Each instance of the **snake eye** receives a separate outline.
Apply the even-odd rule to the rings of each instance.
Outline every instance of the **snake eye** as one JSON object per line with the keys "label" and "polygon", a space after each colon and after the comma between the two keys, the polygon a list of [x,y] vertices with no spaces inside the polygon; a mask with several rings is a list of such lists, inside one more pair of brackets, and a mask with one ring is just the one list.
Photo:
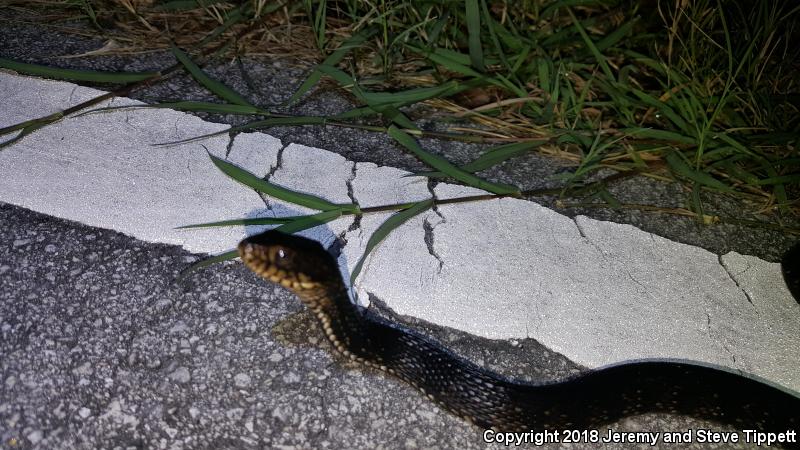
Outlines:
{"label": "snake eye", "polygon": [[275,246],[270,248],[268,252],[268,256],[271,263],[276,264],[285,264],[290,261],[290,257],[292,252],[281,246]]}

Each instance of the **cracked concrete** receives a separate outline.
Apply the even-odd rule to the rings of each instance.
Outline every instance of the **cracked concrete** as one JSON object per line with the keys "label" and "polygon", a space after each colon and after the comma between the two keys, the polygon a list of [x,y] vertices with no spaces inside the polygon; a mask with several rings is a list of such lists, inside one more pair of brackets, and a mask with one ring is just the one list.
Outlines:
{"label": "cracked concrete", "polygon": [[[750,303],[751,305],[755,306],[755,305],[749,293],[739,282],[737,278],[741,273],[735,275],[731,271],[728,267],[723,259],[723,255],[720,255],[718,259],[719,263],[726,271],[731,279],[736,285],[736,286],[740,288],[742,292]],[[742,272],[747,272],[750,268],[749,264]]]}
{"label": "cracked concrete", "polygon": [[[438,254],[435,249],[435,240],[434,229],[441,223],[445,223],[446,219],[440,210],[438,204],[434,203],[430,210],[438,216],[438,219],[434,224],[431,218],[426,216],[423,220],[423,228],[425,232],[425,242],[428,248],[429,253],[438,261],[439,265],[438,273],[440,273],[445,263],[443,259]],[[435,202],[439,200],[436,193],[436,188],[439,183],[433,179],[429,179],[427,182],[427,187],[434,201]]]}
{"label": "cracked concrete", "polygon": [[[493,339],[531,338],[589,368],[635,359],[652,358],[685,359],[732,367],[800,391],[800,308],[780,282],[765,284],[760,277],[779,280],[779,269],[737,254],[718,256],[697,247],[679,244],[628,226],[579,217],[572,219],[529,201],[509,198],[497,200],[444,205],[415,217],[397,229],[369,256],[353,289],[364,306],[372,293],[395,312]],[[157,163],[161,180],[147,180],[145,187],[169,191],[183,202],[179,224],[261,215],[263,207],[252,192],[220,176],[194,143],[163,149],[140,148],[142,139],[129,134],[114,143],[114,164],[80,172],[92,154],[76,152],[77,148],[109,147],[110,131],[119,126],[108,113],[69,119],[29,137],[0,154],[0,162],[26,168],[20,155],[37,154],[35,163],[52,154],[54,165],[77,171],[82,182],[93,177],[134,180],[137,175],[130,167],[153,165],[136,158],[170,155]],[[333,152],[297,144],[282,145],[275,139],[260,133],[238,134],[232,143],[231,159],[287,188],[320,196],[335,203],[357,203],[364,207],[481,194],[480,190],[443,183],[432,183],[401,170],[368,163],[355,163]],[[344,276],[348,277],[373,232],[391,213],[366,214],[358,223],[348,216],[302,233],[330,246],[339,240],[346,243],[338,254]],[[150,143],[185,138],[222,128],[178,112],[159,110],[131,111],[129,120]],[[3,75],[4,94],[13,102],[31,101],[15,96],[8,87],[31,82],[63,94],[42,95],[42,109],[64,108],[65,90],[77,98],[94,94],[86,88]],[[4,200],[77,220],[100,213],[71,216],[72,207],[48,209],[53,200],[46,179],[37,179],[43,190],[4,196]],[[153,240],[163,239],[163,231],[146,233],[162,220],[147,216],[132,231]],[[271,200],[272,214],[283,216],[310,213],[304,208]],[[215,244],[229,249],[242,232],[213,230]],[[187,173],[163,175],[180,155],[186,158]],[[225,154],[225,136],[202,141],[213,151]],[[137,195],[163,208],[159,195],[141,193]],[[215,216],[205,220],[187,218],[195,209]],[[88,193],[107,192],[117,185],[92,186]],[[116,223],[95,219],[86,222],[119,229]],[[15,182],[30,181],[31,175],[21,168]],[[204,201],[192,209],[184,203],[199,196]],[[31,108],[25,117],[42,116],[41,109]],[[23,116],[9,114],[2,122],[6,125]],[[205,183],[208,195],[191,190]],[[86,128],[100,130],[87,136]],[[105,210],[120,209],[105,203]]]}
{"label": "cracked concrete", "polygon": [[[144,240],[182,245],[191,251],[212,253],[229,249],[244,236],[243,229],[228,228],[191,231],[175,230],[179,226],[247,216],[263,207],[255,194],[242,189],[233,181],[222,179],[202,146],[194,143],[154,148],[152,144],[189,138],[197,135],[224,129],[221,125],[207,123],[192,115],[159,109],[117,110],[68,118],[30,135],[0,153],[0,191],[4,201],[83,223],[117,230]],[[18,76],[0,72],[0,96],[4,105],[0,126],[6,126],[51,113],[102,94],[102,91],[66,83]],[[274,158],[279,141],[269,136],[245,133],[238,136],[232,147],[231,161],[255,173],[264,174]],[[227,135],[204,139],[203,144],[214,155],[224,158],[229,142]],[[98,106],[143,105],[138,101],[116,98]],[[30,96],[32,90],[41,94]]]}
{"label": "cracked concrete", "polygon": [[[271,164],[268,173],[263,177],[267,181],[271,181],[272,176],[282,167],[283,161],[283,153],[287,145],[280,145],[277,152],[274,164]],[[271,212],[273,216],[277,216],[276,215],[272,208],[272,199],[267,195],[263,193],[259,193],[259,195],[265,203],[267,210]]]}
{"label": "cracked concrete", "polygon": [[437,273],[441,273],[441,271],[444,265],[444,262],[440,256],[436,252],[434,245],[434,230],[435,226],[431,224],[428,217],[423,217],[423,228],[425,233],[424,238],[425,243],[431,256],[432,256],[438,261],[439,265]]}

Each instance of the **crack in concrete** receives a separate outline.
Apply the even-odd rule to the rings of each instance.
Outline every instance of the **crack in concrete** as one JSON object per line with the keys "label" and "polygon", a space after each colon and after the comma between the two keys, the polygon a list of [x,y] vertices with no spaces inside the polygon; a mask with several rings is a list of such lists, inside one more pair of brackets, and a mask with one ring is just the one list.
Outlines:
{"label": "crack in concrete", "polygon": [[[357,175],[357,162],[352,162],[351,172],[350,176],[346,181],[347,190],[347,194],[353,204],[359,205],[357,200],[354,195],[354,188],[352,183],[355,179]],[[347,232],[351,232],[356,230],[360,231],[362,215],[358,214],[353,215],[353,220],[346,231]]]}
{"label": "crack in concrete", "polygon": [[571,218],[571,219],[575,224],[580,236],[587,240],[591,242],[590,240],[576,219],[577,218]]}
{"label": "crack in concrete", "polygon": [[[745,296],[749,303],[753,306],[755,306],[752,298],[748,292],[742,287],[735,277],[724,263],[722,259],[722,255],[718,255],[718,262],[728,276],[734,283],[742,292]],[[746,261],[748,266],[741,272],[737,275],[747,272],[750,268],[750,264]],[[758,309],[755,309],[755,310],[758,315]]]}
{"label": "crack in concrete", "polygon": [[609,259],[605,252],[603,251],[601,247],[590,238],[588,236],[583,229],[579,222],[574,218],[570,218],[575,224],[580,236],[587,242],[595,248],[603,259],[604,261],[608,261]]}
{"label": "crack in concrete", "polygon": [[432,208],[433,212],[437,214],[440,217],[441,221],[440,223],[446,223],[446,219],[440,211],[438,206],[435,201],[438,200],[435,191],[435,187],[439,184],[436,180],[429,178],[427,181],[427,188],[431,196],[434,201]]}
{"label": "crack in concrete", "polygon": [[264,178],[265,180],[269,181],[272,176],[280,169],[282,168],[283,160],[283,156],[284,150],[288,147],[288,143],[287,145],[282,145],[278,150],[276,158],[276,164],[270,167],[270,170]]}
{"label": "crack in concrete", "polygon": [[[266,175],[265,174],[264,180],[269,181],[272,176],[280,169],[282,168],[283,160],[283,155],[284,151],[288,146],[289,144],[284,145],[282,144],[277,153],[276,158],[276,164],[270,166],[270,169]],[[263,193],[259,193],[259,195],[265,203],[267,210],[274,213],[272,205],[270,201],[270,197]]]}
{"label": "crack in concrete", "polygon": [[[576,226],[581,237],[582,237],[591,245],[596,249],[604,261],[610,261],[608,257],[598,244],[589,238],[578,221],[573,218],[572,219]],[[645,285],[634,277],[629,269],[622,264],[622,268],[630,280],[642,289],[644,295],[652,300],[657,300],[649,291]],[[652,233],[649,233],[650,236],[652,240]]]}
{"label": "crack in concrete", "polygon": [[737,363],[736,362],[736,357],[729,347],[722,339],[714,337],[716,333],[713,330],[711,324],[711,319],[710,314],[706,312],[707,320],[707,329],[710,337],[719,343],[730,357],[733,364]]}
{"label": "crack in concrete", "polygon": [[226,158],[227,160],[230,156],[233,150],[234,142],[236,137],[239,133],[236,131],[229,131],[228,134],[228,143],[226,147],[225,159]]}
{"label": "crack in concrete", "polygon": [[623,269],[627,275],[630,279],[632,281],[636,284],[644,291],[644,295],[651,299],[652,300],[657,301],[657,300],[649,291],[645,285],[635,278],[627,267],[623,267]]}
{"label": "crack in concrete", "polygon": [[444,263],[442,259],[435,250],[434,245],[434,227],[429,221],[427,217],[423,221],[423,228],[425,233],[424,238],[429,254],[433,256],[438,262],[439,267],[438,268],[437,273],[441,273]]}
{"label": "crack in concrete", "polygon": [[75,94],[77,90],[80,87],[77,85],[75,85],[70,92],[68,99],[68,102],[72,102]]}
{"label": "crack in concrete", "polygon": [[436,204],[437,197],[435,193],[435,188],[438,182],[429,178],[427,182],[427,188],[434,201],[432,208],[433,212],[440,218],[440,222],[435,225],[431,224],[427,217],[423,219],[424,240],[429,254],[435,258],[438,262],[438,268],[437,273],[441,273],[444,265],[444,261],[435,250],[434,245],[434,230],[439,224],[448,222]]}

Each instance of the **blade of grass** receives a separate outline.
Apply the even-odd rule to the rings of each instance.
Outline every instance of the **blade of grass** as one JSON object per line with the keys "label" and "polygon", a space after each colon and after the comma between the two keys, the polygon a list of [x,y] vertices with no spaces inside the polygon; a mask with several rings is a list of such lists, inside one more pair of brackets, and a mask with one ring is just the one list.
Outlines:
{"label": "blade of grass", "polygon": [[246,106],[253,106],[239,94],[224,84],[211,78],[200,69],[183,51],[173,45],[171,51],[176,58],[199,83],[221,98],[226,100],[231,103]]}
{"label": "blade of grass", "polygon": [[270,115],[269,111],[251,105],[231,104],[220,104],[208,102],[194,101],[180,101],[178,102],[167,102],[149,106],[157,108],[166,108],[183,111],[200,112],[240,115]]}
{"label": "blade of grass", "polygon": [[26,136],[32,133],[38,129],[44,126],[44,124],[39,124],[37,125],[33,125],[23,128],[18,135],[4,142],[0,143],[0,150],[12,145]]}
{"label": "blade of grass", "polygon": [[345,112],[329,116],[330,119],[337,120],[342,120],[358,118],[363,118],[373,116],[379,113],[373,109],[367,106],[363,107],[358,107]]}
{"label": "blade of grass", "polygon": [[0,136],[19,130],[24,130],[29,128],[43,125],[57,121],[64,117],[64,111],[59,111],[46,116],[28,120],[15,124],[6,127],[0,128]]}
{"label": "blade of grass", "polygon": [[481,21],[478,0],[465,0],[465,8],[466,22],[468,34],[468,44],[471,64],[473,68],[481,72],[485,72],[485,67],[483,59],[483,52],[481,38]]}
{"label": "blade of grass", "polygon": [[162,11],[173,12],[197,9],[219,3],[221,3],[225,0],[206,0],[201,3],[197,0],[172,0],[153,7],[153,11]]}
{"label": "blade of grass", "polygon": [[407,116],[398,109],[391,106],[382,106],[373,108],[384,116],[389,121],[405,129],[419,131],[419,129],[414,122],[410,120]]}
{"label": "blade of grass", "polygon": [[619,130],[625,134],[639,138],[651,139],[655,140],[673,142],[684,144],[694,145],[698,144],[695,138],[674,132],[649,128],[624,128]]}
{"label": "blade of grass", "polygon": [[260,225],[276,225],[288,223],[303,217],[305,216],[288,216],[286,217],[265,217],[253,218],[237,219],[188,225],[176,227],[176,229],[190,229],[215,227],[234,226],[245,225],[243,226]]}
{"label": "blade of grass", "polygon": [[0,58],[0,67],[16,71],[22,73],[50,78],[78,81],[105,83],[126,83],[142,81],[155,76],[159,73],[157,72],[105,72],[86,70],[65,69],[33,64],[23,63],[4,58]]}
{"label": "blade of grass", "polygon": [[714,166],[718,166],[723,168],[727,174],[743,182],[754,186],[759,184],[759,178],[754,174],[746,170],[740,168],[733,160],[735,158],[731,158],[728,160],[724,160],[714,164]]}
{"label": "blade of grass", "polygon": [[[346,40],[333,52],[323,61],[321,65],[335,67],[349,52],[358,47],[377,31],[375,28],[366,28],[353,35]],[[288,105],[295,103],[298,99],[319,82],[320,79],[323,74],[317,67],[306,79],[285,103]]]}
{"label": "blade of grass", "polygon": [[[537,147],[550,141],[547,140],[541,140],[539,141],[528,141],[503,145],[490,149],[485,153],[471,162],[459,168],[467,173],[473,173],[487,169],[511,158],[524,154]],[[433,172],[419,172],[408,176],[426,176],[432,178],[440,178],[448,176],[438,170]]]}
{"label": "blade of grass", "polygon": [[[666,155],[666,160],[671,170],[676,174],[692,181],[697,185],[702,185],[717,190],[725,192],[732,192],[731,188],[722,182],[714,178],[707,173],[694,169],[686,162],[681,154],[675,150]],[[696,202],[699,208],[699,197]]]}
{"label": "blade of grass", "polygon": [[426,49],[419,48],[412,45],[406,44],[405,47],[427,58],[433,63],[441,66],[450,71],[477,78],[497,86],[505,89],[507,86],[499,81],[491,77],[487,77],[474,69],[464,64],[459,63],[456,60],[444,55],[440,48],[431,52]]}
{"label": "blade of grass", "polygon": [[231,178],[249,187],[278,199],[309,208],[322,211],[337,210],[345,210],[353,212],[358,211],[358,206],[354,204],[340,205],[335,204],[314,195],[293,191],[262,179],[251,173],[233,164],[215,156],[209,152],[208,154],[214,164],[224,173]]}
{"label": "blade of grass", "polygon": [[394,92],[362,92],[363,99],[371,106],[385,105],[400,106],[413,104],[433,98],[443,98],[453,94],[460,90],[460,83],[454,79],[437,86],[418,88]]}
{"label": "blade of grass", "polygon": [[256,129],[265,129],[275,126],[280,126],[321,125],[325,125],[327,120],[325,117],[304,116],[306,117],[276,117],[250,122],[246,124],[229,128],[219,131],[196,136],[176,141],[172,141],[153,144],[155,146],[167,146],[178,145],[201,140],[216,136],[228,134],[232,132],[238,132]]}
{"label": "blade of grass", "polygon": [[551,85],[550,74],[554,72],[552,60],[548,58],[536,58],[533,63],[536,66],[537,70],[539,87],[544,91],[551,94]]}
{"label": "blade of grass", "polygon": [[[454,62],[460,65],[469,66],[471,62],[469,55],[464,53],[453,50],[448,48],[440,47],[436,47],[431,50],[432,53],[436,55]],[[490,65],[498,62],[496,59],[485,58],[485,63]]]}
{"label": "blade of grass", "polygon": [[668,119],[673,124],[687,135],[692,135],[692,129],[687,124],[685,120],[681,117],[666,103],[638,89],[629,86],[629,91],[637,97],[644,103],[656,109]]}
{"label": "blade of grass", "polygon": [[445,9],[433,27],[428,33],[427,41],[429,44],[429,50],[438,43],[440,34],[445,26],[448,22],[451,14],[449,9]]}
{"label": "blade of grass", "polygon": [[759,180],[756,184],[761,185],[772,185],[781,184],[796,183],[800,183],[800,174],[790,174],[788,175],[783,175],[770,177]]}
{"label": "blade of grass", "polygon": [[765,158],[761,158],[759,161],[763,169],[769,176],[768,180],[771,179],[776,181],[774,183],[770,183],[772,186],[772,194],[776,197],[778,205],[782,213],[788,213],[788,207],[789,201],[787,192],[783,182],[771,162]]}
{"label": "blade of grass", "polygon": [[[202,47],[211,42],[231,27],[246,18],[251,11],[250,10],[251,2],[247,2],[231,11],[224,22],[213,30],[199,42],[198,47]],[[204,1],[202,6],[207,6]]]}
{"label": "blade of grass", "polygon": [[464,171],[458,168],[445,159],[437,155],[432,154],[423,150],[418,144],[415,139],[405,132],[392,125],[388,130],[388,134],[402,145],[408,149],[424,162],[434,168],[450,177],[460,181],[470,186],[497,194],[515,194],[519,195],[519,189],[513,186],[489,182]]}
{"label": "blade of grass", "polygon": [[[317,68],[323,73],[330,76],[344,87],[351,86],[353,94],[360,100],[365,103],[372,109],[378,112],[388,120],[406,129],[418,130],[415,124],[398,109],[390,104],[376,104],[370,101],[368,94],[352,77],[341,70],[334,67],[321,65]],[[385,99],[389,97],[379,97]]]}
{"label": "blade of grass", "polygon": [[621,26],[598,41],[595,45],[596,49],[601,52],[614,46],[630,33],[638,19],[634,18]]}
{"label": "blade of grass", "polygon": [[648,166],[644,161],[639,154],[639,149],[635,148],[634,145],[624,145],[623,147],[626,151],[626,152],[630,157],[634,164],[634,167],[641,168],[647,168]]}
{"label": "blade of grass", "polygon": [[690,197],[691,203],[691,210],[696,213],[698,221],[702,221],[705,216],[702,200],[700,196],[701,187],[700,189],[701,182],[696,181],[692,184]]}
{"label": "blade of grass", "polygon": [[321,225],[341,217],[342,213],[342,209],[334,209],[336,210],[325,211],[312,215],[300,217],[289,223],[284,224],[276,228],[275,230],[290,234]]}
{"label": "blade of grass", "polygon": [[[318,0],[314,1],[310,0],[305,0],[304,2],[314,33],[315,39],[318,49],[322,50],[325,48],[326,38],[325,34],[326,30],[327,8],[327,0]],[[314,8],[314,3],[318,4],[316,8]]]}
{"label": "blade of grass", "polygon": [[383,223],[382,223],[370,237],[365,247],[364,253],[354,267],[350,277],[351,286],[358,276],[367,257],[378,244],[392,231],[413,217],[421,213],[430,208],[433,204],[433,199],[429,199],[421,201],[406,209],[400,211],[392,215]]}
{"label": "blade of grass", "polygon": [[607,189],[603,188],[597,192],[596,197],[600,198],[603,200],[613,208],[619,208],[621,204]]}
{"label": "blade of grass", "polygon": [[[516,78],[495,30],[497,28],[502,28],[502,25],[495,22],[490,13],[487,5],[486,0],[481,0],[480,7],[481,5],[482,18],[486,23],[486,27],[489,31],[489,35],[495,48],[495,50],[503,65],[506,69],[509,76],[513,77],[518,84],[522,84]],[[520,44],[518,43],[514,46],[513,50],[519,50]]]}
{"label": "blade of grass", "polygon": [[133,105],[115,106],[98,108],[81,113],[75,116],[77,117],[99,112],[127,109],[150,108],[163,108],[181,111],[202,112],[238,115],[270,115],[269,111],[264,110],[253,106],[246,105],[224,104],[196,101],[179,101],[177,102],[167,102],[150,105]]}
{"label": "blade of grass", "polygon": [[575,28],[581,36],[585,44],[595,58],[598,64],[606,77],[608,82],[612,82],[615,78],[612,73],[604,55],[599,50],[590,37],[589,37],[584,28],[569,7],[565,8],[573,22]]}

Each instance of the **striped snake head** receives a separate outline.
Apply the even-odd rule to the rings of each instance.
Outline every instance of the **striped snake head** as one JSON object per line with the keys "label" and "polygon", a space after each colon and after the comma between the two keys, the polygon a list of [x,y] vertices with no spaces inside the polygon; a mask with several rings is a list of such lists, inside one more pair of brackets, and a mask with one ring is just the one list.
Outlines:
{"label": "striped snake head", "polygon": [[316,306],[325,292],[334,287],[338,288],[342,284],[337,262],[319,243],[311,240],[271,230],[243,239],[238,246],[239,255],[246,266],[260,276],[275,284],[279,284],[291,290],[312,307]]}

